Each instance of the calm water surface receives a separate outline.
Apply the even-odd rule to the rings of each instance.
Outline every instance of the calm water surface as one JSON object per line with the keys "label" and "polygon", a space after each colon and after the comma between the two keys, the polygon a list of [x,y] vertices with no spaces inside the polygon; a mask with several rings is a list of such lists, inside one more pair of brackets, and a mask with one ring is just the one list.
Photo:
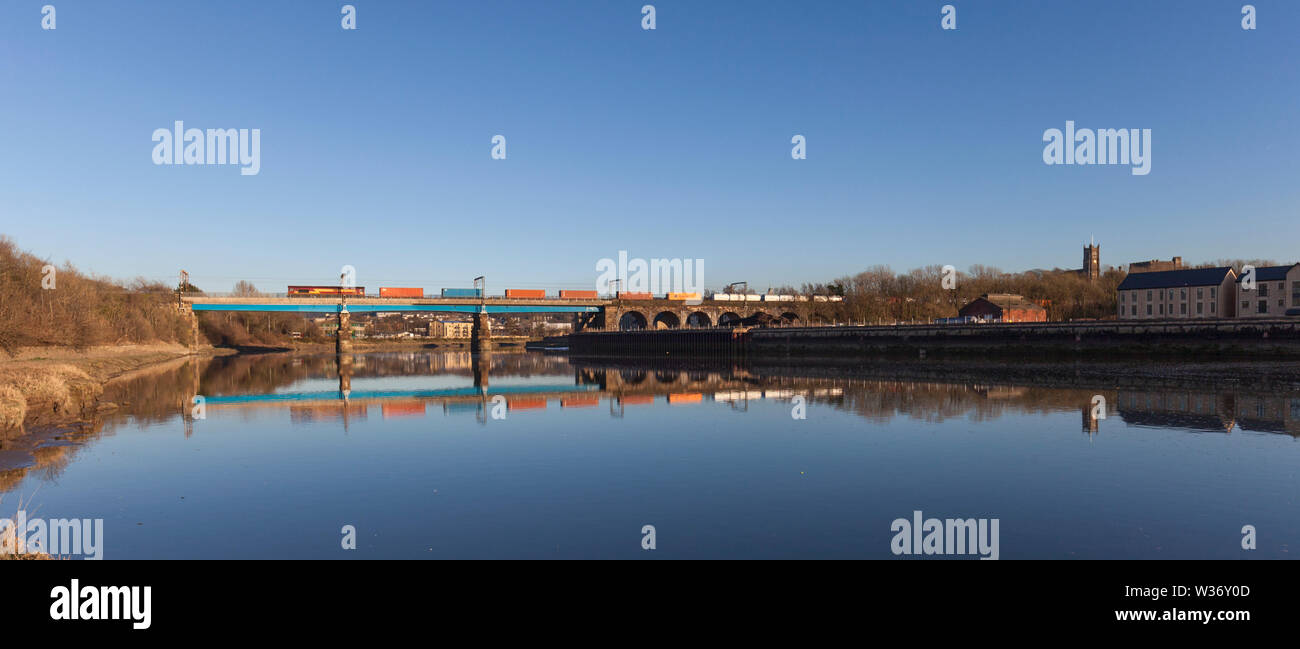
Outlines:
{"label": "calm water surface", "polygon": [[[0,477],[3,515],[12,515],[20,498],[42,518],[104,518],[104,558],[892,558],[890,522],[920,509],[926,517],[999,518],[1001,558],[1289,558],[1299,549],[1300,394],[1235,387],[1159,389],[986,385],[852,378],[827,370],[767,372],[735,367],[602,366],[541,354],[418,352],[359,354],[342,367],[335,356],[271,355],[188,361],[110,387],[107,397],[122,407],[89,435],[47,440],[16,464]],[[1258,550],[1241,551],[1241,526],[1258,529]],[[356,526],[358,549],[340,549],[343,525]],[[641,550],[641,528],[656,526],[657,550]],[[187,417],[195,394],[206,399],[204,419]],[[1097,394],[1107,400],[1104,419],[1091,417]],[[798,394],[806,401],[806,419],[792,418]]]}

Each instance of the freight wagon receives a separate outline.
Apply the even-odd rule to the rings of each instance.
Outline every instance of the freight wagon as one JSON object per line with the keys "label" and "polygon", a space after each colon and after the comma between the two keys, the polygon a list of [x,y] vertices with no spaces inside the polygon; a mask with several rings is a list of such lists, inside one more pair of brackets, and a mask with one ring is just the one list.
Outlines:
{"label": "freight wagon", "polygon": [[666,294],[666,300],[698,300],[702,298],[699,293],[675,292],[670,292]]}
{"label": "freight wagon", "polygon": [[482,289],[450,288],[441,288],[441,298],[478,298],[482,297]]}
{"label": "freight wagon", "polygon": [[625,292],[621,291],[617,293],[617,299],[630,300],[650,300],[654,299],[653,294],[648,292]]}
{"label": "freight wagon", "polygon": [[327,297],[350,296],[365,296],[365,291],[364,287],[320,286],[287,286],[287,296],[292,297]]}
{"label": "freight wagon", "polygon": [[594,290],[559,290],[559,299],[598,299],[598,292]]}
{"label": "freight wagon", "polygon": [[397,298],[423,298],[423,289],[416,287],[380,287],[380,297]]}
{"label": "freight wagon", "polygon": [[505,298],[516,298],[539,299],[545,298],[547,292],[543,289],[506,289],[505,294]]}

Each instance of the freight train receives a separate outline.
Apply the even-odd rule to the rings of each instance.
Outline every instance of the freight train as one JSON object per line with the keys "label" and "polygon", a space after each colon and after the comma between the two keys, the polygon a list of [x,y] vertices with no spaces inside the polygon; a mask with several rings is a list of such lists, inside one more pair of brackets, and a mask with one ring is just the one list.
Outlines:
{"label": "freight train", "polygon": [[[836,302],[843,300],[842,296],[812,296],[779,294],[734,294],[718,293],[703,299],[700,293],[671,292],[658,296],[650,292],[634,292],[620,291],[615,294],[616,299],[630,301],[666,300],[671,301],[698,301],[704,299],[712,301],[779,302],[797,301]],[[601,299],[597,290],[559,290],[556,297],[548,297],[546,289],[505,289],[505,299],[537,299],[590,300]],[[345,296],[366,297],[364,287],[318,286],[288,286],[287,295],[291,297],[338,297]],[[378,298],[424,298],[424,289],[418,287],[380,287]],[[443,288],[440,292],[441,298],[472,299],[483,299],[483,289]]]}

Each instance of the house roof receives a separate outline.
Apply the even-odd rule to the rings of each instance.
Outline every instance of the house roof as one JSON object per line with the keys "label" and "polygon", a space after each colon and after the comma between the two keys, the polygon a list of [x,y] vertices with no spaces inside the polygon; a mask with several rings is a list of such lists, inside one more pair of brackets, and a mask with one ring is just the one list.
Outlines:
{"label": "house roof", "polygon": [[1235,272],[1231,267],[1216,267],[1137,273],[1131,273],[1118,285],[1118,290],[1132,290],[1185,287],[1196,286],[1219,286],[1226,277]]}
{"label": "house roof", "polygon": [[[1291,269],[1300,264],[1291,264],[1293,265],[1282,266],[1260,267],[1255,268],[1255,277],[1256,281],[1278,281],[1285,280],[1288,273]],[[1236,281],[1239,283],[1244,279],[1244,275],[1238,277]]]}

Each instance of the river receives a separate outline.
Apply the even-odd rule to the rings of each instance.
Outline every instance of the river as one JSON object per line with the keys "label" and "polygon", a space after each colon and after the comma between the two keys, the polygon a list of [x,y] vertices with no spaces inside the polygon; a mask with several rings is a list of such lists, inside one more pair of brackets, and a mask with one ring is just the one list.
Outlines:
{"label": "river", "polygon": [[[20,500],[29,517],[104,519],[103,558],[894,558],[892,522],[913,517],[998,520],[1001,558],[1287,558],[1300,536],[1300,392],[1242,384],[1155,386],[947,381],[940,366],[927,380],[831,367],[753,367],[746,364],[580,361],[552,354],[418,351],[357,354],[344,364],[334,355],[271,354],[194,359],[110,385],[103,398],[119,407],[85,431],[49,435],[0,474],[0,515],[12,516]],[[1242,550],[1243,526],[1255,527],[1257,548]]]}

